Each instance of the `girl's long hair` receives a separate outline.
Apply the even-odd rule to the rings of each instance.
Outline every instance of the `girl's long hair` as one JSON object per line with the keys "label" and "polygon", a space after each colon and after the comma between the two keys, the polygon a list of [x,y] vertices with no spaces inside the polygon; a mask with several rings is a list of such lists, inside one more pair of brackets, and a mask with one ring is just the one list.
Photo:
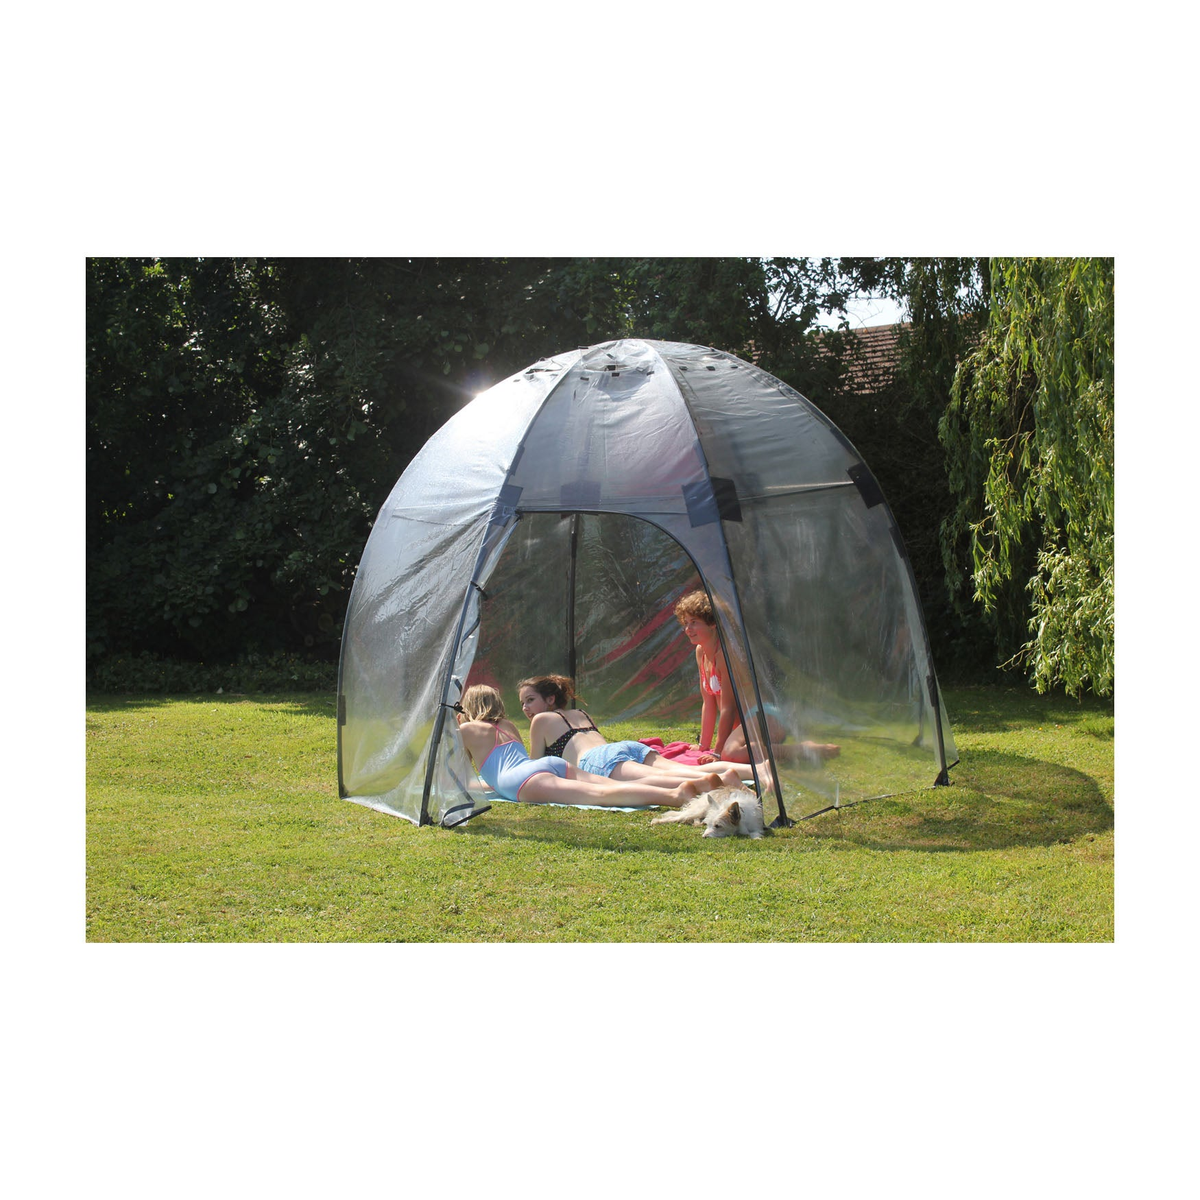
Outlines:
{"label": "girl's long hair", "polygon": [[462,710],[469,720],[497,721],[505,718],[506,714],[502,698],[499,692],[491,686],[482,684],[469,687],[464,694],[460,703]]}
{"label": "girl's long hair", "polygon": [[518,691],[526,687],[532,687],[547,703],[553,700],[555,708],[566,709],[582,703],[575,690],[574,681],[569,677],[558,674],[549,674],[521,680],[518,686]]}

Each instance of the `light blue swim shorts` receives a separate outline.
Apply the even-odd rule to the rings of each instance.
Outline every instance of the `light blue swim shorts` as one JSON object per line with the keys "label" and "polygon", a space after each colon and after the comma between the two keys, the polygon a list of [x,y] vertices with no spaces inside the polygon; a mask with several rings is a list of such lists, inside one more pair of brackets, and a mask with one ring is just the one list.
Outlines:
{"label": "light blue swim shorts", "polygon": [[579,769],[592,774],[608,777],[616,766],[623,762],[631,761],[641,763],[651,752],[651,748],[640,742],[634,741],[622,741],[596,747],[584,753],[579,760]]}

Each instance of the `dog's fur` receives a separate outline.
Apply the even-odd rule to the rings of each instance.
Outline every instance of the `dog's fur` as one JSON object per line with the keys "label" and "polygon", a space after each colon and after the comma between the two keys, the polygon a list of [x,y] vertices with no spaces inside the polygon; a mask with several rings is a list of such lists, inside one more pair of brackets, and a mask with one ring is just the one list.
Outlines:
{"label": "dog's fur", "polygon": [[702,837],[746,836],[752,838],[766,837],[760,799],[747,789],[722,787],[701,795],[675,811],[653,818],[650,824],[677,823],[706,826]]}

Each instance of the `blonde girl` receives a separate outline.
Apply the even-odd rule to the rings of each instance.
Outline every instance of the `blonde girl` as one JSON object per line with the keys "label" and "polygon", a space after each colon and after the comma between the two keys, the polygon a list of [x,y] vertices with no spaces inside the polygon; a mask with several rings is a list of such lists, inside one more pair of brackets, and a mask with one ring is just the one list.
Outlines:
{"label": "blonde girl", "polygon": [[495,689],[484,684],[468,688],[457,708],[456,718],[463,744],[483,781],[505,799],[534,803],[585,804],[605,807],[654,806],[680,807],[698,795],[723,785],[720,777],[713,773],[701,779],[682,780],[669,789],[638,782],[625,783],[584,772],[557,756],[528,757],[518,729],[506,717],[502,699]]}

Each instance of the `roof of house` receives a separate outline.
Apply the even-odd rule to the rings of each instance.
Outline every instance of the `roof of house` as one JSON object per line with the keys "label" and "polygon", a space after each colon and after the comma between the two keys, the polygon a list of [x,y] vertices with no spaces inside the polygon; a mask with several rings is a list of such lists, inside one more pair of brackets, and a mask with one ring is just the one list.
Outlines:
{"label": "roof of house", "polygon": [[[857,340],[856,352],[848,356],[844,391],[850,394],[872,395],[882,391],[893,381],[899,361],[899,344],[901,332],[909,328],[908,321],[897,324],[854,328],[844,331]],[[744,352],[749,360],[757,364],[761,354],[753,342]],[[820,329],[812,331],[820,341],[829,331]]]}
{"label": "roof of house", "polygon": [[908,328],[908,322],[899,324],[865,327],[849,330],[858,341],[858,352],[849,359],[846,386],[848,391],[864,395],[879,392],[886,388],[894,378],[899,358],[899,342],[901,331]]}

